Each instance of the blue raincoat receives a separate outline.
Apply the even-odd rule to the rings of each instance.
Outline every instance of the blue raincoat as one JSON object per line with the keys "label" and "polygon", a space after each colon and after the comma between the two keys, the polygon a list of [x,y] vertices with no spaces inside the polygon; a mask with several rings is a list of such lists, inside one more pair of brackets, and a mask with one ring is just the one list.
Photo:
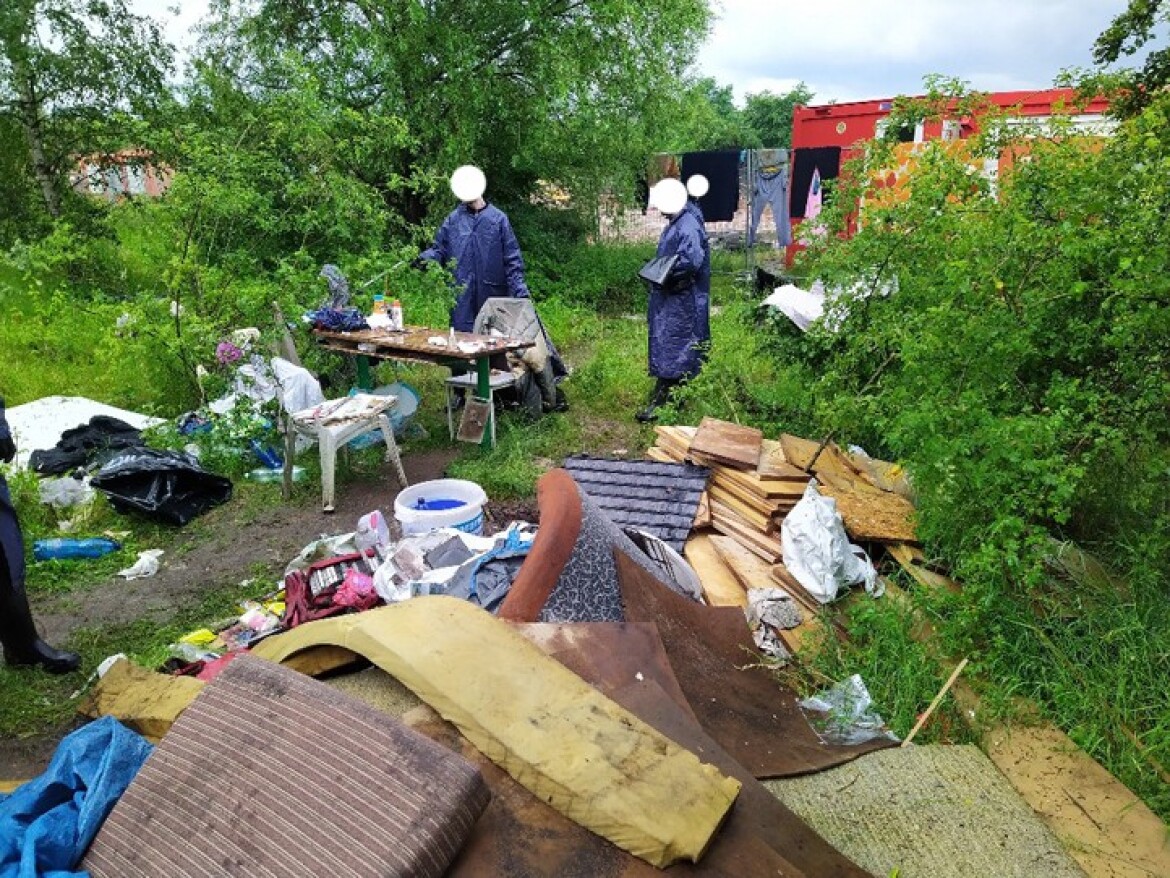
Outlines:
{"label": "blue raincoat", "polygon": [[[7,483],[4,476],[0,473],[0,564],[7,566],[9,580],[13,588],[23,588],[25,572],[24,543],[17,514],[10,497]],[[10,438],[11,434],[5,413],[4,399],[0,398],[0,438]]]}
{"label": "blue raincoat", "polygon": [[654,377],[668,379],[691,377],[699,371],[700,359],[696,346],[699,342],[698,288],[696,283],[706,262],[701,224],[690,209],[685,208],[669,221],[659,240],[656,257],[679,256],[671,276],[682,275],[674,286],[669,280],[666,285],[651,284],[649,294],[648,321],[649,355],[649,372]]}
{"label": "blue raincoat", "polygon": [[704,255],[704,262],[696,278],[697,337],[702,344],[710,341],[710,298],[711,276],[710,247],[703,214],[698,199],[688,198],[687,207],[697,219],[701,236]]}
{"label": "blue raincoat", "polygon": [[517,239],[507,217],[501,210],[489,204],[476,213],[465,204],[461,204],[447,216],[438,231],[432,246],[419,255],[444,265],[454,259],[454,275],[459,291],[455,306],[451,313],[451,326],[460,331],[472,331],[476,316],[487,299],[494,297],[528,298],[529,293],[524,277],[524,264]]}

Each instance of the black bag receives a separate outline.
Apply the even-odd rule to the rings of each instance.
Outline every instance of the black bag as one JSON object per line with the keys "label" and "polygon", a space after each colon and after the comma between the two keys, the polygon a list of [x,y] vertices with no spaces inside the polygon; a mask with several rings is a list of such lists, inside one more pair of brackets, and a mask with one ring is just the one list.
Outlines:
{"label": "black bag", "polygon": [[657,257],[644,265],[639,272],[639,277],[654,285],[662,285],[673,269],[679,258],[677,254],[666,257]]}
{"label": "black bag", "polygon": [[108,461],[91,481],[92,487],[106,495],[117,511],[134,511],[154,520],[181,526],[232,497],[232,483],[228,478],[205,471],[191,455],[175,451],[164,451],[142,447],[131,449],[117,455]]}

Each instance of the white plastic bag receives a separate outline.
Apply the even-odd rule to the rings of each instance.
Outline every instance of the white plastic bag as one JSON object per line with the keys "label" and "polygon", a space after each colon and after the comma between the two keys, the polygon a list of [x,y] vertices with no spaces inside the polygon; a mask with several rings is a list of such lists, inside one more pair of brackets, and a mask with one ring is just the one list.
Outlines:
{"label": "white plastic bag", "polygon": [[864,583],[866,591],[877,598],[885,591],[879,584],[876,570],[863,549],[850,543],[834,499],[820,495],[816,488],[816,481],[812,479],[801,499],[784,520],[781,529],[781,544],[784,564],[801,585],[822,604],[835,600],[841,587]]}
{"label": "white plastic bag", "polygon": [[61,509],[89,503],[95,498],[95,491],[89,486],[88,479],[80,480],[69,477],[43,480],[39,485],[39,493],[41,502]]}
{"label": "white plastic bag", "polygon": [[799,702],[815,732],[825,743],[844,746],[860,744],[879,737],[898,740],[886,727],[880,715],[872,709],[872,698],[860,675],[856,674],[815,695]]}
{"label": "white plastic bag", "polygon": [[390,535],[387,523],[383,514],[378,510],[373,510],[360,518],[357,527],[354,538],[358,551],[364,552],[372,548],[386,548],[390,542]]}
{"label": "white plastic bag", "polygon": [[118,571],[117,575],[130,580],[152,577],[160,570],[160,558],[164,551],[160,549],[153,549],[140,552],[136,562],[131,567]]}

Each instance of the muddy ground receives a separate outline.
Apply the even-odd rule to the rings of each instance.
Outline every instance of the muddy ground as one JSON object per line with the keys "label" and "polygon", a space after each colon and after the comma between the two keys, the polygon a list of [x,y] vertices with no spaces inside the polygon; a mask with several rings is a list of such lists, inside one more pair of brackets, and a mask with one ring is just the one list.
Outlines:
{"label": "muddy ground", "polygon": [[[152,578],[128,582],[117,577],[94,584],[81,592],[33,599],[33,611],[45,640],[60,645],[77,629],[126,624],[143,619],[163,623],[181,608],[197,602],[205,590],[238,582],[255,575],[259,566],[278,571],[308,543],[322,535],[352,531],[361,515],[378,508],[392,519],[394,498],[400,489],[389,465],[383,465],[376,477],[351,481],[338,486],[335,512],[326,515],[314,501],[290,506],[279,501],[259,509],[233,501],[201,518],[197,529],[182,535],[164,554],[162,570]],[[78,722],[73,722],[33,737],[0,739],[0,779],[33,777],[45,769],[58,742]],[[403,463],[410,484],[443,477],[446,468],[459,453],[452,448],[403,455]],[[497,531],[514,519],[538,520],[534,501],[488,501],[486,531]]]}

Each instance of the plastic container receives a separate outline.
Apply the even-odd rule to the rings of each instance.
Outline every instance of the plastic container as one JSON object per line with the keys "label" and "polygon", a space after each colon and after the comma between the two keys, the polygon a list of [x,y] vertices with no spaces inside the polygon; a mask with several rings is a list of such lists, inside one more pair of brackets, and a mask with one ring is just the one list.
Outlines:
{"label": "plastic container", "polygon": [[395,518],[400,523],[404,536],[422,534],[441,528],[448,527],[476,535],[482,535],[484,520],[483,506],[487,501],[487,495],[479,485],[471,481],[455,479],[443,479],[419,483],[400,492],[395,501]]}
{"label": "plastic container", "polygon": [[396,331],[400,331],[404,330],[404,318],[402,305],[400,299],[394,299],[389,310],[391,329]]}
{"label": "plastic container", "polygon": [[[283,467],[278,469],[274,469],[267,467],[259,467],[245,473],[245,478],[250,481],[261,482],[279,482],[283,480]],[[306,471],[302,466],[294,465],[292,475],[293,481],[298,482],[303,481]]]}
{"label": "plastic container", "polygon": [[122,548],[117,541],[104,537],[90,537],[86,538],[53,538],[34,541],[34,558],[39,561],[62,559],[89,559],[101,557]]}
{"label": "plastic container", "polygon": [[387,305],[384,296],[380,293],[375,293],[373,299],[372,314],[387,314]]}

